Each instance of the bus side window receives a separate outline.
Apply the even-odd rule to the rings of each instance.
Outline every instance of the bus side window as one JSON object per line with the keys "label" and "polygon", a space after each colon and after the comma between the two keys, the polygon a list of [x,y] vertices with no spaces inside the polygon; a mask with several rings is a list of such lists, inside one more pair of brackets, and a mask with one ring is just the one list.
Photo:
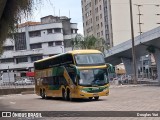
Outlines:
{"label": "bus side window", "polygon": [[66,86],[67,84],[67,82],[63,76],[59,76],[59,81],[60,83],[58,84]]}
{"label": "bus side window", "polygon": [[59,81],[57,76],[53,77],[53,85],[59,85]]}

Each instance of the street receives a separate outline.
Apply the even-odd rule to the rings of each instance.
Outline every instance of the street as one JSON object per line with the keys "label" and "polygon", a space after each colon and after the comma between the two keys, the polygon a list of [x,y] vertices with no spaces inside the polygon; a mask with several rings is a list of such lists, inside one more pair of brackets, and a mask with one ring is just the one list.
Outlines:
{"label": "street", "polygon": [[[38,96],[34,94],[27,94],[23,95],[19,94],[11,95],[5,95],[0,97],[0,107],[1,111],[52,111],[160,111],[160,87],[158,86],[147,86],[141,85],[135,86],[124,85],[117,87],[111,86],[110,91],[110,95],[105,97],[100,97],[100,101],[95,101],[93,100],[91,101],[87,99],[75,99],[72,101],[65,101],[60,98],[53,98],[55,97],[46,100],[42,99]],[[152,119],[156,119],[156,116],[155,118]]]}

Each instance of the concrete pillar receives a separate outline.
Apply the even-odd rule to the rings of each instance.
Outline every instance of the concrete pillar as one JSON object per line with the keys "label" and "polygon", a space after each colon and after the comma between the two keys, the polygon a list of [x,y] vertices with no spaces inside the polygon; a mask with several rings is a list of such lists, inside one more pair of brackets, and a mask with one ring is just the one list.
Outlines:
{"label": "concrete pillar", "polygon": [[[126,75],[133,75],[133,64],[132,59],[122,58],[121,59],[124,64],[126,72]],[[138,68],[139,62],[139,58],[137,58],[136,61],[136,69],[137,79],[138,77]]]}
{"label": "concrete pillar", "polygon": [[128,75],[132,75],[133,73],[133,69],[132,60],[130,59],[125,58],[121,58],[121,59],[124,64],[127,76]]}
{"label": "concrete pillar", "polygon": [[160,51],[156,49],[155,53],[153,54],[154,56],[157,68],[158,82],[160,86]]}

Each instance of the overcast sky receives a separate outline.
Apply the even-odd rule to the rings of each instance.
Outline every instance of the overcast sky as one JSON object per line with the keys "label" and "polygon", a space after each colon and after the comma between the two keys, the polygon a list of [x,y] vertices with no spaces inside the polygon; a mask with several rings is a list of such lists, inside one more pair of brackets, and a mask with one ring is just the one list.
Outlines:
{"label": "overcast sky", "polygon": [[[30,20],[35,21],[40,21],[40,18],[48,15],[52,15],[61,16],[65,16],[69,17],[69,12],[70,14],[71,22],[76,23],[78,23],[78,32],[82,34],[83,34],[82,14],[81,5],[81,0],[42,0],[42,4],[37,4],[34,10],[35,11],[33,15],[30,19]],[[112,16],[113,33],[114,45],[116,45],[130,39],[131,38],[130,25],[129,3],[129,0],[111,0]],[[158,26],[156,23],[160,22],[160,16],[156,16],[156,14],[160,14],[160,6],[158,7],[155,6],[155,4],[160,4],[160,0],[132,0],[133,4],[133,16],[134,20],[134,30],[135,36],[139,35],[138,20],[138,9],[136,5],[134,5],[135,4],[140,4],[144,5],[140,8],[141,10],[141,14],[143,14],[141,18],[141,22],[143,23],[142,28],[142,32],[145,32],[149,30]]]}

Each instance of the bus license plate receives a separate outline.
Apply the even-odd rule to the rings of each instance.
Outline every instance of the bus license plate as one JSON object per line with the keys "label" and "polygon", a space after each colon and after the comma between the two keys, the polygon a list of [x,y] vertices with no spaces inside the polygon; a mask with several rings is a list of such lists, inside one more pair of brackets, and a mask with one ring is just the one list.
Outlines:
{"label": "bus license plate", "polygon": [[94,97],[99,95],[97,94],[93,94]]}

